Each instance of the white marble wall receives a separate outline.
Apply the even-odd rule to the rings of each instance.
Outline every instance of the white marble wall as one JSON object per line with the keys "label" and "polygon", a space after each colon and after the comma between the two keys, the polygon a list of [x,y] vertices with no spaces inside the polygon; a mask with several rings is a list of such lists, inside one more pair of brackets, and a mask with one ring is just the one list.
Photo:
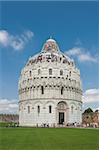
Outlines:
{"label": "white marble wall", "polygon": [[[73,123],[75,122],[80,123],[82,122],[81,113],[82,113],[81,108],[81,103],[79,103],[75,101],[61,100],[63,101],[56,100],[52,99],[54,100],[49,100],[49,102],[47,99],[39,101],[37,100],[28,100],[28,104],[26,101],[20,103],[19,106],[20,106],[19,117],[20,126],[36,126],[38,124],[40,126],[45,123],[51,125],[49,126],[53,126],[55,124],[57,126],[59,122],[59,116],[57,106],[59,102],[66,102],[67,105],[65,117],[65,124],[69,123]],[[53,112],[49,113],[49,108],[50,104],[52,107],[52,111]],[[40,107],[40,113],[38,113],[38,104]],[[28,113],[28,106],[30,106],[30,113]],[[71,108],[73,105],[73,113],[71,109]]]}
{"label": "white marble wall", "polygon": [[[58,103],[62,101],[66,102],[67,106],[65,117],[65,124],[68,123],[75,123],[73,122],[81,123],[82,121],[82,107],[82,87],[80,77],[80,73],[78,69],[76,68],[74,64],[73,65],[65,64],[57,62],[39,62],[37,63],[33,63],[35,64],[26,66],[22,69],[21,74],[19,79],[19,83],[18,87],[19,91],[19,122],[21,126],[35,126],[38,124],[40,127],[42,123],[47,123],[51,126],[53,126],[53,124],[57,125],[59,121],[59,116],[57,108]],[[53,106],[52,107],[52,113],[49,113],[49,105]],[[41,93],[41,86],[45,87],[44,88],[44,94]],[[37,108],[39,104],[40,108],[40,113],[38,114]],[[52,75],[49,75],[49,69],[52,68]],[[63,94],[61,94],[61,87],[64,87]],[[63,75],[60,75],[60,70],[63,70]],[[30,113],[28,113],[28,106],[30,106]],[[41,71],[40,74],[38,74],[38,69],[42,70]],[[71,111],[71,107],[73,107],[73,112]],[[31,70],[31,74],[30,76],[30,72]],[[70,73],[71,70],[71,75]]]}

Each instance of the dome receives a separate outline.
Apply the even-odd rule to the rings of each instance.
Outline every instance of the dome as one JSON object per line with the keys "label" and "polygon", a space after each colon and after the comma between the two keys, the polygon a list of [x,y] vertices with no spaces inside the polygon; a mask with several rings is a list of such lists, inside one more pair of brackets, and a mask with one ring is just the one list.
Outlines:
{"label": "dome", "polygon": [[42,51],[47,52],[47,51],[50,52],[58,52],[59,50],[58,44],[57,44],[55,40],[50,38],[50,39],[47,40],[44,44]]}
{"label": "dome", "polygon": [[68,64],[66,65],[71,64],[69,65],[74,65],[74,62],[72,58],[71,60],[68,56],[61,52],[57,43],[55,40],[50,38],[51,39],[46,40],[46,42],[45,42],[41,51],[41,52],[29,58],[29,62],[28,60],[27,65],[32,64],[36,62],[36,63],[39,62],[62,62],[64,64]]}
{"label": "dome", "polygon": [[55,42],[56,44],[56,41],[54,39],[50,38],[45,42]]}
{"label": "dome", "polygon": [[42,126],[45,124],[50,124],[48,125],[52,127],[54,126],[58,127],[59,125],[63,124],[66,126],[67,123],[75,123],[73,122],[81,123],[82,97],[82,88],[80,76],[80,72],[77,68],[74,63],[70,58],[60,51],[59,47],[56,41],[55,40],[50,38],[50,39],[46,40],[41,51],[37,54],[29,58],[26,65],[22,68],[19,80],[18,88],[19,96],[19,122],[20,126]]}

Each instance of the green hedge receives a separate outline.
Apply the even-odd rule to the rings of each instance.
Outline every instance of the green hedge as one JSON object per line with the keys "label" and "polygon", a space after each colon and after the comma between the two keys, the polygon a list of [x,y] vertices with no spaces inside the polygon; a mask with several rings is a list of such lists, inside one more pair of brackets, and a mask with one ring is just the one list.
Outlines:
{"label": "green hedge", "polygon": [[15,124],[17,123],[7,122],[0,122],[0,127],[9,127],[17,125]]}

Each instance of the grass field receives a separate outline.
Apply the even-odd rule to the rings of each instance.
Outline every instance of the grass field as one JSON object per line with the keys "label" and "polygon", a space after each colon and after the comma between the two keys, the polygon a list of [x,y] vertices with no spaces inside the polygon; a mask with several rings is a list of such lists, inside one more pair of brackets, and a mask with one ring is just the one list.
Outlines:
{"label": "grass field", "polygon": [[0,128],[0,150],[99,150],[99,130],[89,129],[80,129],[62,128]]}

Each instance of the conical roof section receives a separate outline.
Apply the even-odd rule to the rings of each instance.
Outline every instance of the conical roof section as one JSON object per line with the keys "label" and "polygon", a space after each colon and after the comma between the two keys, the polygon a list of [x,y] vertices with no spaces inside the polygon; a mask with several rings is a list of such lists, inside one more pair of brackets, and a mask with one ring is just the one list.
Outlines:
{"label": "conical roof section", "polygon": [[44,43],[42,50],[44,52],[58,52],[59,51],[59,47],[57,43],[54,39],[50,38]]}
{"label": "conical roof section", "polygon": [[74,63],[74,61],[68,57],[68,56],[61,52],[57,43],[54,39],[50,38],[44,43],[42,50],[41,51],[41,52],[29,58],[29,62],[27,63],[28,65],[30,61],[33,63],[37,62],[36,63],[40,61],[41,62],[46,62],[44,61],[49,62],[63,62],[64,64],[67,63],[69,64],[70,62]]}

